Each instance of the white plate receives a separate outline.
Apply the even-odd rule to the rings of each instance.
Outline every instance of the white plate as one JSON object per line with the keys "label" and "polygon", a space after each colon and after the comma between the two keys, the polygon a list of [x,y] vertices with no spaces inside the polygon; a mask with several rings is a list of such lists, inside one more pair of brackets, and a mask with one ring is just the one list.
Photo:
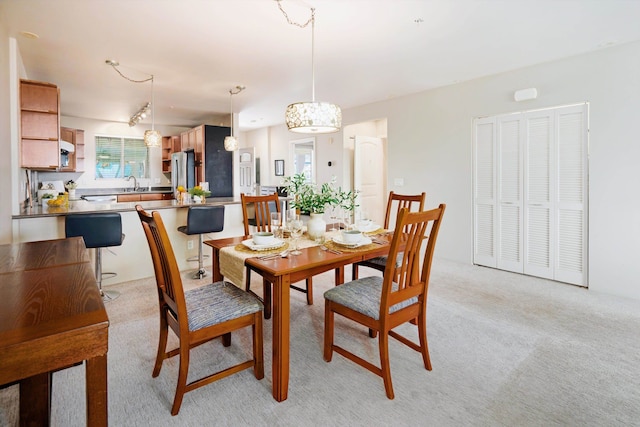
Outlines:
{"label": "white plate", "polygon": [[243,245],[255,251],[264,251],[278,248],[282,247],[285,243],[285,241],[278,239],[274,239],[273,243],[266,245],[258,245],[254,244],[253,239],[249,239],[241,242]]}
{"label": "white plate", "polygon": [[355,226],[357,227],[359,231],[364,232],[369,232],[377,230],[381,227],[379,224],[371,223],[368,226],[364,227]]}
{"label": "white plate", "polygon": [[372,242],[371,238],[364,236],[362,238],[359,242],[353,243],[348,243],[344,242],[342,236],[337,236],[332,238],[333,242],[339,245],[344,246],[351,248],[355,248],[369,244],[373,243]]}

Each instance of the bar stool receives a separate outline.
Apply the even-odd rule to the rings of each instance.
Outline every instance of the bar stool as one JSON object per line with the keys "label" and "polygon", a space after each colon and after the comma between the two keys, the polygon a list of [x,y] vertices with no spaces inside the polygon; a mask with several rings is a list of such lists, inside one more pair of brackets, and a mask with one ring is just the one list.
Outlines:
{"label": "bar stool", "polygon": [[[209,255],[203,255],[203,234],[222,231],[224,226],[224,205],[210,206],[190,206],[188,210],[187,219],[187,225],[178,227],[178,231],[188,235],[199,234],[199,243],[197,261],[198,259],[198,270],[191,276],[195,279],[200,279],[206,276],[206,271],[203,265],[203,258]],[[195,261],[195,258],[189,258],[188,261]]]}
{"label": "bar stool", "polygon": [[109,301],[117,298],[121,294],[116,290],[103,291],[102,286],[102,280],[104,275],[108,275],[113,278],[117,273],[102,272],[102,248],[122,245],[125,236],[122,232],[122,224],[121,215],[116,212],[106,212],[102,213],[74,214],[67,215],[65,219],[65,233],[66,237],[74,237],[78,236],[83,237],[86,248],[95,248],[95,274],[97,283],[104,301]]}

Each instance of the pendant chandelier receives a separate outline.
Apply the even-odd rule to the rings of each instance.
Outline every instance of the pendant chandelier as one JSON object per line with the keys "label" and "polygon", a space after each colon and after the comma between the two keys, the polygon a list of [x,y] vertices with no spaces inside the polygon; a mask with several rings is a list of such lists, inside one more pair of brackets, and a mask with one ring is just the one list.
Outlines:
{"label": "pendant chandelier", "polygon": [[151,108],[152,122],[152,126],[151,130],[146,130],[144,134],[144,142],[147,147],[160,147],[161,145],[162,137],[159,131],[155,130],[154,126],[155,122],[154,117],[154,77],[152,74],[151,77],[152,93]]}
{"label": "pendant chandelier", "polygon": [[147,147],[160,147],[162,138],[160,132],[155,130],[154,103],[154,77],[152,74],[148,79],[136,80],[132,79],[126,76],[117,68],[120,64],[114,60],[106,60],[105,63],[113,68],[120,76],[129,81],[135,83],[143,83],[151,81],[151,95],[152,101],[148,102],[135,113],[131,117],[129,121],[129,126],[132,127],[138,124],[143,119],[145,118],[150,108],[152,117],[152,125],[151,130],[146,130],[144,134],[144,142]]}
{"label": "pendant chandelier", "polygon": [[230,114],[231,132],[230,136],[226,136],[224,140],[224,147],[226,151],[236,151],[239,147],[238,141],[234,134],[233,102],[233,96],[239,93],[246,88],[244,86],[239,85],[229,90],[230,96]]}
{"label": "pendant chandelier", "polygon": [[339,131],[341,126],[341,110],[338,105],[327,102],[316,102],[315,97],[314,43],[315,29],[315,8],[311,8],[311,17],[305,24],[299,24],[291,21],[281,5],[281,0],[277,0],[279,8],[286,18],[288,23],[304,28],[311,22],[311,60],[312,82],[312,98],[310,102],[298,102],[290,104],[287,108],[285,114],[285,119],[288,129],[293,132],[300,133],[330,133]]}

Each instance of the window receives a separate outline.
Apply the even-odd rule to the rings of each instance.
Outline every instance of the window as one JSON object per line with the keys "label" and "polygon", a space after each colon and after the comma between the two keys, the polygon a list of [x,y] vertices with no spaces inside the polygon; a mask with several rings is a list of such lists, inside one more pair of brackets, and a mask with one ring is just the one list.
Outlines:
{"label": "window", "polygon": [[132,175],[138,178],[144,178],[148,177],[147,167],[148,163],[148,150],[142,138],[111,137],[103,136],[95,136],[96,156],[96,168],[95,179],[112,178],[123,178]]}

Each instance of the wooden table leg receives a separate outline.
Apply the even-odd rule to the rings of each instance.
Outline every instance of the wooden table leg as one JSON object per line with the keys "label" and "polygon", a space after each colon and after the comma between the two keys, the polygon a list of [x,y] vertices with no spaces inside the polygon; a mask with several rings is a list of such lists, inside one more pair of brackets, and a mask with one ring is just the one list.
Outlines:
{"label": "wooden table leg", "polygon": [[108,426],[107,384],[107,354],[86,360],[86,385],[87,425],[104,427]]}
{"label": "wooden table leg", "polygon": [[290,280],[289,276],[279,276],[273,284],[273,296],[272,301],[273,307],[272,311],[273,339],[272,349],[273,361],[272,369],[273,395],[276,401],[281,402],[287,399],[288,395],[289,367],[290,313]]}
{"label": "wooden table leg", "polygon": [[19,426],[50,426],[51,400],[51,374],[46,372],[32,377],[26,378],[20,381],[19,416]]}
{"label": "wooden table leg", "polygon": [[219,249],[215,248],[212,248],[212,282],[217,282],[223,280],[223,277],[220,271],[219,254]]}
{"label": "wooden table leg", "polygon": [[340,285],[344,283],[344,266],[342,266],[340,267],[335,269],[335,286]]}

